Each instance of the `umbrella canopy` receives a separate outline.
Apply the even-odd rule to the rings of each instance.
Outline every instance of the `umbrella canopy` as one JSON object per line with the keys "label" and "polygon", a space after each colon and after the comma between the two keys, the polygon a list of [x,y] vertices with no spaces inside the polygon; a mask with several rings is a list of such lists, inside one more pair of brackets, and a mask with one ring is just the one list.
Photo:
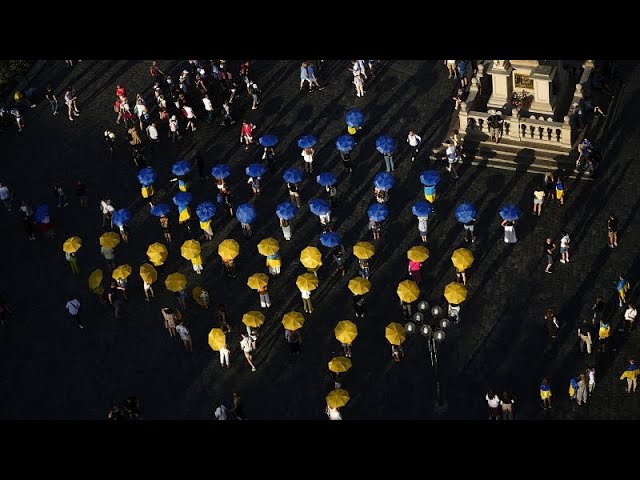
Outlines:
{"label": "umbrella canopy", "polygon": [[115,268],[112,273],[112,278],[116,280],[123,280],[127,278],[131,275],[132,271],[132,267],[126,263]]}
{"label": "umbrella canopy", "polygon": [[395,180],[392,174],[385,172],[379,172],[374,178],[373,182],[375,187],[381,190],[387,191],[393,187],[395,183]]}
{"label": "umbrella canopy", "polygon": [[360,111],[356,109],[352,109],[347,112],[345,118],[347,125],[353,128],[357,128],[361,127],[364,123],[364,114]]}
{"label": "umbrella canopy", "polygon": [[310,135],[306,135],[299,138],[297,143],[298,143],[299,148],[310,148],[314,146],[317,142],[317,140],[314,136]]}
{"label": "umbrella canopy", "polygon": [[331,211],[330,206],[324,199],[315,198],[317,199],[312,199],[309,203],[310,209],[312,213],[319,216],[321,215],[325,215]]}
{"label": "umbrella canopy", "polygon": [[339,321],[334,330],[335,336],[338,341],[346,344],[350,344],[354,341],[358,334],[357,326],[352,322],[348,320]]}
{"label": "umbrella canopy", "polygon": [[426,261],[429,257],[429,251],[426,247],[422,246],[415,246],[410,248],[407,252],[407,258],[412,261],[417,262],[422,262]]}
{"label": "umbrella canopy", "polygon": [[43,204],[36,207],[33,217],[36,222],[38,223],[42,223],[50,216],[49,213],[49,209],[48,205]]}
{"label": "umbrella canopy", "polygon": [[344,153],[351,151],[356,146],[356,142],[354,138],[350,135],[341,135],[336,141],[336,147],[339,151],[346,152]]}
{"label": "umbrella canopy", "polygon": [[386,135],[380,135],[376,140],[376,147],[379,152],[384,154],[391,153],[395,150],[396,144],[394,140],[390,137]]}
{"label": "umbrella canopy", "polygon": [[477,214],[477,210],[472,204],[468,203],[460,203],[456,208],[455,212],[455,216],[458,221],[462,223],[466,223],[471,222],[475,218]]}
{"label": "umbrella canopy", "polygon": [[300,252],[300,260],[303,265],[307,268],[314,269],[322,265],[321,257],[322,258],[321,252],[317,248],[312,246],[308,246]]}
{"label": "umbrella canopy", "polygon": [[426,201],[419,201],[412,206],[412,212],[415,216],[420,217],[428,217],[432,213],[433,209],[431,203]]}
{"label": "umbrella canopy", "polygon": [[418,299],[420,292],[418,285],[412,280],[404,280],[398,284],[397,291],[398,297],[404,302],[410,303],[415,301]]}
{"label": "umbrella canopy", "polygon": [[322,173],[316,177],[317,183],[321,185],[322,186],[329,186],[334,185],[337,183],[337,179],[336,175],[331,172],[324,172]]}
{"label": "umbrella canopy", "polygon": [[342,242],[341,236],[335,232],[326,232],[320,235],[320,241],[323,246],[331,248],[340,245]]}
{"label": "umbrella canopy", "polygon": [[152,284],[157,281],[157,272],[155,268],[151,265],[147,263],[140,265],[139,273],[144,283]]}
{"label": "umbrella canopy", "polygon": [[255,273],[248,277],[247,284],[251,289],[258,290],[263,288],[267,286],[269,281],[269,277],[263,273]]}
{"label": "umbrella canopy", "polygon": [[197,304],[204,307],[208,307],[208,303],[203,302],[202,293],[203,289],[199,286],[195,286],[192,290],[192,297]]}
{"label": "umbrella canopy", "polygon": [[184,274],[176,272],[167,276],[165,280],[165,285],[168,290],[174,292],[179,292],[185,289],[187,284],[187,280]]}
{"label": "umbrella canopy", "polygon": [[99,237],[99,242],[100,246],[108,248],[114,248],[120,243],[121,239],[119,234],[115,232],[106,232]]}
{"label": "umbrella canopy", "polygon": [[240,248],[238,243],[232,239],[226,239],[222,242],[221,242],[218,248],[218,254],[222,259],[231,260],[235,259],[238,256]]}
{"label": "umbrella canopy", "polygon": [[501,217],[505,220],[509,221],[513,221],[518,220],[521,214],[521,211],[519,207],[513,204],[506,204],[501,207],[499,212]]}
{"label": "umbrella canopy", "polygon": [[182,176],[188,174],[191,170],[191,166],[189,162],[185,160],[179,160],[173,164],[172,169],[172,173],[177,176]]}
{"label": "umbrella canopy", "polygon": [[281,219],[286,220],[290,220],[294,218],[297,212],[297,207],[293,203],[289,202],[284,202],[277,205],[276,210],[276,215]]}
{"label": "umbrella canopy", "polygon": [[181,248],[181,254],[185,259],[190,260],[200,255],[201,251],[201,247],[199,241],[192,239],[184,242]]}
{"label": "umbrella canopy", "polygon": [[231,175],[231,171],[229,166],[225,164],[220,164],[213,166],[211,172],[212,176],[217,179],[224,179]]}
{"label": "umbrella canopy", "polygon": [[265,315],[258,311],[249,311],[242,316],[242,321],[246,326],[255,328],[259,327],[263,324],[265,320]]}
{"label": "umbrella canopy", "polygon": [[402,324],[395,322],[391,322],[385,329],[385,336],[391,345],[401,345],[406,339],[406,333],[404,328]]}
{"label": "umbrella canopy", "polygon": [[293,167],[286,170],[283,174],[283,178],[286,182],[291,183],[300,183],[303,179],[303,172],[299,168]]}
{"label": "umbrella canopy", "polygon": [[342,407],[346,405],[350,399],[349,393],[343,389],[335,389],[330,392],[326,397],[327,406],[333,409]]}
{"label": "umbrella canopy", "polygon": [[338,356],[331,359],[328,363],[328,367],[331,372],[340,373],[346,372],[352,367],[352,363],[350,359],[346,357],[342,356]]}
{"label": "umbrella canopy", "polygon": [[145,167],[139,171],[137,176],[138,180],[142,186],[147,187],[151,185],[155,182],[157,178],[157,174],[155,170],[151,167]]}
{"label": "umbrella canopy", "polygon": [[67,239],[63,244],[63,248],[62,248],[65,253],[74,253],[80,249],[82,245],[82,240],[79,236],[74,236]]}
{"label": "umbrella canopy", "polygon": [[150,245],[147,250],[147,255],[150,261],[156,265],[160,265],[164,263],[168,255],[168,251],[165,245],[157,242]]}
{"label": "umbrella canopy", "polygon": [[253,205],[244,203],[238,206],[236,210],[236,216],[238,220],[242,223],[251,224],[256,218],[256,211]]}
{"label": "umbrella canopy", "polygon": [[88,286],[90,290],[93,290],[97,288],[101,285],[103,278],[103,271],[100,269],[94,269],[96,270],[92,271],[88,278]]}
{"label": "umbrella canopy", "polygon": [[278,137],[276,135],[269,134],[262,136],[259,138],[259,142],[261,146],[268,147],[273,147],[277,145],[279,141]]}
{"label": "umbrella canopy", "polygon": [[257,246],[258,251],[261,255],[268,256],[276,254],[279,250],[279,244],[278,240],[272,237],[267,237],[259,242]]}
{"label": "umbrella canopy", "polygon": [[303,325],[305,320],[302,314],[296,311],[292,311],[287,313],[283,316],[282,323],[285,329],[294,331],[300,329]]}
{"label": "umbrella canopy", "polygon": [[374,245],[369,242],[363,241],[356,243],[353,247],[353,252],[355,256],[359,259],[370,259],[375,253],[375,249]]}
{"label": "umbrella canopy", "polygon": [[251,177],[260,177],[266,173],[266,169],[263,165],[258,163],[255,163],[250,165],[245,169],[246,175],[247,175]]}
{"label": "umbrella canopy", "polygon": [[368,208],[367,212],[370,219],[377,222],[381,222],[387,218],[389,211],[385,204],[375,203]]}
{"label": "umbrella canopy", "polygon": [[132,212],[128,209],[125,208],[115,211],[112,216],[112,220],[113,224],[119,227],[128,224],[132,217]]}
{"label": "umbrella canopy", "polygon": [[208,343],[212,350],[216,351],[220,351],[226,344],[226,337],[224,332],[219,328],[212,328],[208,335]]}
{"label": "umbrella canopy", "polygon": [[463,284],[455,282],[451,282],[445,287],[444,294],[446,300],[451,304],[460,304],[466,299],[467,295],[467,288]]}
{"label": "umbrella canopy", "polygon": [[428,186],[434,186],[438,184],[441,180],[439,172],[435,170],[428,170],[420,173],[420,180],[423,185]]}
{"label": "umbrella canopy", "polygon": [[166,216],[170,213],[171,209],[170,209],[169,205],[162,203],[154,205],[151,209],[151,214],[154,216],[159,217]]}
{"label": "umbrella canopy", "polygon": [[314,290],[318,287],[319,283],[318,278],[314,274],[310,273],[305,273],[297,276],[296,284],[300,291],[310,292]]}
{"label": "umbrella canopy", "polygon": [[370,292],[371,288],[371,284],[369,280],[359,276],[351,279],[348,284],[348,287],[351,292],[356,295],[362,295]]}
{"label": "umbrella canopy", "polygon": [[455,268],[462,271],[467,269],[473,264],[474,258],[473,253],[469,250],[465,248],[460,248],[453,251],[451,259],[453,264]]}
{"label": "umbrella canopy", "polygon": [[173,198],[173,203],[178,206],[185,206],[189,204],[192,200],[192,196],[191,193],[187,192],[178,192]]}
{"label": "umbrella canopy", "polygon": [[216,206],[213,202],[209,201],[205,201],[197,205],[196,210],[196,214],[201,222],[207,222],[210,218],[214,216],[216,210]]}

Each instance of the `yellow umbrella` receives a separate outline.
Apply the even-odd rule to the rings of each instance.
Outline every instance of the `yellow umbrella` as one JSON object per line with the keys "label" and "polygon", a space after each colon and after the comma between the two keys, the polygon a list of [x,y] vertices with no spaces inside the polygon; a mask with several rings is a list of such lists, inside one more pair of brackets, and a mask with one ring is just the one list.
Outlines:
{"label": "yellow umbrella", "polygon": [[323,265],[321,260],[322,256],[320,251],[315,247],[309,246],[301,251],[300,256],[300,260],[303,265],[307,268],[313,269]]}
{"label": "yellow umbrella", "polygon": [[182,273],[176,272],[176,273],[169,274],[165,280],[165,285],[168,290],[174,292],[179,292],[185,289],[187,284],[187,279]]}
{"label": "yellow umbrella", "polygon": [[369,259],[373,256],[375,252],[375,248],[373,244],[368,242],[362,241],[357,243],[353,247],[353,252],[355,256],[359,259]]}
{"label": "yellow umbrella", "polygon": [[467,289],[463,284],[455,282],[451,282],[446,286],[444,291],[444,295],[447,301],[452,304],[460,304],[466,299],[467,295]]}
{"label": "yellow umbrella", "polygon": [[398,284],[397,293],[399,298],[404,302],[410,303],[415,301],[418,299],[420,292],[418,285],[414,281],[410,280],[404,280]]}
{"label": "yellow umbrella", "polygon": [[140,276],[145,283],[152,284],[157,280],[157,272],[155,268],[151,265],[146,263],[141,265],[139,270]]}
{"label": "yellow umbrella", "polygon": [[336,339],[342,343],[351,344],[357,336],[358,334],[357,326],[352,322],[348,320],[339,321],[334,330]]}
{"label": "yellow umbrella", "polygon": [[258,311],[249,311],[242,316],[242,321],[246,326],[251,327],[258,327],[263,324],[265,320],[265,315]]}
{"label": "yellow umbrella", "polygon": [[232,239],[227,239],[220,243],[218,249],[218,253],[221,258],[227,260],[233,260],[238,256],[240,248],[238,243]]}
{"label": "yellow umbrella", "polygon": [[401,345],[406,339],[406,333],[404,328],[402,324],[395,322],[391,322],[385,329],[385,335],[390,344],[395,345]]}
{"label": "yellow umbrella", "polygon": [[149,259],[154,265],[158,266],[163,264],[166,260],[168,255],[168,251],[165,245],[157,242],[150,245],[147,250],[147,255]]}
{"label": "yellow umbrella", "polygon": [[299,329],[303,326],[304,322],[304,318],[302,314],[298,312],[293,311],[285,314],[283,317],[282,323],[285,329],[294,331]]}
{"label": "yellow umbrella", "polygon": [[112,278],[116,280],[123,280],[130,276],[132,272],[132,268],[129,264],[125,264],[117,267],[113,270],[112,274]]}
{"label": "yellow umbrella", "polygon": [[429,257],[429,251],[426,247],[422,246],[414,246],[407,251],[407,258],[415,262],[422,262],[426,261]]}
{"label": "yellow umbrella", "polygon": [[279,251],[279,243],[277,239],[270,237],[268,237],[259,242],[257,246],[259,253],[264,256],[268,256],[273,255]]}
{"label": "yellow umbrella", "polygon": [[192,289],[192,296],[193,298],[200,306],[205,307],[207,306],[204,302],[201,296],[202,291],[202,287],[198,286],[197,286]]}
{"label": "yellow umbrella", "polygon": [[108,248],[115,248],[120,242],[121,238],[119,234],[115,232],[107,232],[99,237],[99,242],[100,246]]}
{"label": "yellow umbrella", "polygon": [[350,399],[349,393],[343,389],[335,389],[330,392],[326,397],[327,406],[330,408],[338,408],[342,407],[346,405]]}
{"label": "yellow umbrella", "polygon": [[224,333],[221,329],[217,328],[213,328],[208,335],[208,342],[213,351],[220,351],[226,344],[226,338]]}
{"label": "yellow umbrella", "polygon": [[266,274],[262,273],[255,273],[248,278],[247,285],[254,290],[258,290],[268,285],[269,278]]}
{"label": "yellow umbrella", "polygon": [[201,251],[200,243],[196,240],[191,239],[184,242],[181,248],[181,254],[185,259],[190,260],[200,255]]}
{"label": "yellow umbrella", "polygon": [[465,270],[470,267],[473,263],[474,259],[473,253],[469,250],[464,248],[461,248],[454,250],[451,259],[453,264],[457,269],[461,271]]}
{"label": "yellow umbrella", "polygon": [[74,236],[69,238],[64,242],[63,247],[63,251],[66,253],[74,253],[79,250],[82,245],[82,240],[80,237]]}
{"label": "yellow umbrella", "polygon": [[94,290],[95,289],[99,286],[101,285],[103,278],[103,271],[100,269],[95,269],[90,275],[88,279],[88,285],[90,290]]}
{"label": "yellow umbrella", "polygon": [[348,287],[351,292],[356,295],[362,295],[368,293],[371,289],[371,285],[370,281],[362,277],[358,276],[350,280],[348,284]]}
{"label": "yellow umbrella", "polygon": [[331,372],[340,373],[348,371],[352,367],[352,363],[350,359],[346,357],[342,356],[338,356],[331,359],[328,363],[328,367]]}
{"label": "yellow umbrella", "polygon": [[314,290],[318,287],[319,283],[318,278],[314,274],[310,273],[305,273],[297,276],[296,284],[301,292],[305,291],[310,292]]}

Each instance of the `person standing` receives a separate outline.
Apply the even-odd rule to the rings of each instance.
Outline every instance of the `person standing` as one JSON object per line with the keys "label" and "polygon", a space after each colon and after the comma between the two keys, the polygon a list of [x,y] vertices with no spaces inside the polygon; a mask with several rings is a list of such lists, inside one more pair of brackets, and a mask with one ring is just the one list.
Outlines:
{"label": "person standing", "polygon": [[233,396],[233,407],[231,411],[235,414],[237,420],[248,420],[244,411],[244,406],[241,400],[240,394],[234,391]]}
{"label": "person standing", "polygon": [[298,330],[293,330],[285,329],[285,337],[290,349],[290,353],[293,357],[293,355],[298,356],[300,352],[301,336]]}
{"label": "person standing", "polygon": [[48,101],[52,109],[53,116],[57,115],[58,111],[58,101],[54,91],[51,85],[50,84],[46,86],[45,97]]}
{"label": "person standing", "polygon": [[326,409],[326,413],[330,421],[331,420],[342,420],[342,417],[339,408],[331,408],[327,405]]}
{"label": "person standing", "polygon": [[404,357],[404,351],[401,345],[391,345],[391,352],[393,361],[397,363],[401,362],[401,361]]}
{"label": "person standing", "polygon": [[268,289],[267,285],[266,285],[259,289],[258,290],[260,302],[262,308],[269,308],[271,307],[271,303],[268,291]]}
{"label": "person standing", "polygon": [[202,99],[202,102],[207,113],[208,124],[209,123],[211,123],[213,119],[214,115],[214,111],[212,103],[210,99],[209,98],[208,94],[205,94]]}
{"label": "person standing", "polygon": [[251,338],[245,333],[241,333],[241,337],[240,346],[244,354],[244,355],[252,369],[252,373],[256,371],[255,363],[254,365],[253,360],[251,353],[253,350],[253,342]]}
{"label": "person standing", "polygon": [[393,172],[395,166],[392,152],[388,152],[383,154],[383,157],[385,162],[386,172]]}
{"label": "person standing", "polygon": [[291,227],[289,221],[285,219],[280,219],[280,224],[283,234],[284,238],[288,241],[291,240]]}
{"label": "person standing", "polygon": [[171,338],[175,337],[176,333],[176,323],[178,323],[178,319],[176,314],[174,310],[170,307],[162,308],[161,312],[163,316],[165,328],[166,328]]}
{"label": "person standing", "polygon": [[556,248],[556,246],[551,238],[547,238],[543,247],[544,252],[546,257],[547,264],[545,268],[545,273],[552,274],[551,268],[553,265],[553,254]]}
{"label": "person standing", "polygon": [[412,154],[411,161],[415,161],[415,159],[419,151],[421,143],[421,137],[412,131],[409,131],[408,135],[407,140],[412,150]]}
{"label": "person standing", "polygon": [[369,279],[371,273],[368,259],[358,259],[359,267],[359,275],[366,279]]}
{"label": "person standing", "polygon": [[423,243],[427,243],[428,238],[428,216],[421,216],[423,217],[418,217],[418,229],[421,239]]}
{"label": "person standing", "polygon": [[511,220],[503,220],[501,223],[504,229],[504,243],[517,243],[517,238],[515,230],[515,221]]}
{"label": "person standing", "polygon": [[305,312],[307,313],[311,313],[313,312],[313,308],[311,300],[311,292],[309,291],[302,290],[301,293],[301,297],[303,301],[303,307]]}
{"label": "person standing", "polygon": [[364,318],[366,313],[365,302],[364,295],[358,295],[354,294],[352,297],[352,301],[355,313],[355,318]]}
{"label": "person standing", "polygon": [[420,286],[422,282],[421,271],[422,263],[411,260],[409,260],[408,265],[408,272],[413,281],[419,286]]}
{"label": "person standing", "polygon": [[222,346],[219,352],[220,359],[220,363],[222,368],[230,368],[229,357],[230,359],[230,350],[226,344]]}
{"label": "person standing", "polygon": [[550,341],[552,342],[556,340],[558,335],[559,329],[559,323],[554,311],[552,308],[548,308],[545,313],[544,317]]}
{"label": "person standing", "polygon": [[612,213],[610,213],[607,223],[608,235],[608,243],[610,248],[617,247],[617,240],[618,220],[616,216]]}
{"label": "person standing", "polygon": [[176,326],[176,330],[185,347],[188,352],[192,352],[192,339],[189,331],[182,321]]}
{"label": "person standing", "polygon": [[500,404],[502,412],[502,420],[513,420],[514,416],[513,412],[515,401],[512,395],[507,391],[503,391],[500,401]]}
{"label": "person standing", "polygon": [[533,215],[541,216],[542,207],[544,202],[545,195],[545,191],[541,189],[536,189],[533,193],[534,197],[533,200]]}
{"label": "person standing", "polygon": [[273,172],[275,167],[275,158],[276,156],[275,151],[273,147],[265,147],[263,152],[262,159],[266,161],[269,171]]}
{"label": "person standing", "polygon": [[376,240],[380,238],[381,228],[381,223],[374,220],[370,218],[369,221],[369,228],[371,231],[373,240]]}
{"label": "person standing", "polygon": [[304,86],[305,82],[307,82],[309,89],[310,92],[311,88],[311,81],[309,77],[308,68],[307,69],[308,65],[305,61],[301,64],[300,71],[300,91],[302,91]]}
{"label": "person standing", "polygon": [[595,368],[591,366],[587,368],[587,372],[589,380],[589,386],[588,388],[589,392],[589,396],[591,396],[596,386],[596,375]]}
{"label": "person standing", "polygon": [[302,149],[301,156],[303,157],[304,163],[304,171],[310,173],[314,172],[313,171],[314,149],[309,147],[307,148]]}
{"label": "person standing", "polygon": [[302,207],[301,206],[301,201],[299,192],[299,188],[297,183],[287,182],[287,186],[290,199],[291,203],[292,203],[298,208]]}
{"label": "person standing", "polygon": [[608,348],[607,349],[610,336],[611,327],[608,321],[604,319],[601,319],[599,328],[598,333],[598,338],[599,342],[598,349],[601,352],[607,352]]}
{"label": "person standing", "polygon": [[489,414],[489,420],[498,420],[500,413],[500,399],[491,387],[485,397],[488,404]]}
{"label": "person standing", "polygon": [[625,325],[625,329],[626,333],[630,334],[632,332],[632,328],[637,315],[637,310],[635,304],[629,303],[627,308],[624,314]]}
{"label": "person standing", "polygon": [[12,195],[11,192],[7,186],[1,182],[0,183],[0,199],[7,209],[7,211],[11,212],[11,199]]}
{"label": "person standing", "polygon": [[474,218],[468,222],[464,223],[463,225],[465,233],[465,242],[470,242],[475,243],[476,238],[475,233],[475,227],[476,219]]}
{"label": "person standing", "polygon": [[459,175],[457,171],[456,164],[458,161],[458,157],[457,153],[456,148],[451,141],[447,140],[446,144],[448,145],[445,152],[446,154],[448,165],[447,169],[452,175],[454,179],[458,179]]}
{"label": "person standing", "polygon": [[70,121],[74,121],[73,116],[78,116],[80,115],[79,111],[77,107],[77,97],[74,90],[71,85],[66,88],[64,96],[65,102],[68,108],[68,117]]}
{"label": "person standing", "polygon": [[577,405],[587,404],[588,390],[588,379],[584,373],[580,373],[578,383],[576,394]]}
{"label": "person standing", "polygon": [[491,139],[496,143],[498,143],[502,135],[502,131],[503,121],[502,117],[499,113],[495,112],[490,116],[487,120],[489,127],[489,132]]}
{"label": "person standing", "polygon": [[595,301],[591,308],[593,313],[592,319],[592,323],[595,327],[596,324],[601,318],[604,311],[604,303],[602,299],[602,297],[598,296]]}
{"label": "person standing", "polygon": [[560,249],[560,253],[561,257],[560,262],[563,263],[569,263],[569,249],[570,239],[569,234],[565,231],[561,232]]}
{"label": "person standing", "polygon": [[110,270],[112,270],[116,268],[115,261],[115,255],[114,248],[104,247],[105,246],[101,247],[101,253],[105,259],[106,262]]}
{"label": "person standing", "polygon": [[77,262],[77,258],[75,254],[76,253],[66,253],[65,257],[66,257],[67,262],[68,261],[72,271],[72,273],[76,275],[80,273],[79,267]]}
{"label": "person standing", "polygon": [[364,81],[363,76],[359,74],[360,75],[354,75],[353,79],[353,83],[355,87],[356,95],[358,97],[363,97],[366,92],[364,90]]}
{"label": "person standing", "polygon": [[257,127],[251,123],[246,120],[244,120],[242,124],[241,129],[240,143],[245,143],[245,150],[249,150],[249,146],[254,143],[253,134],[253,130]]}
{"label": "person standing", "polygon": [[580,352],[583,353],[586,347],[587,354],[591,354],[592,352],[593,337],[592,332],[592,324],[589,320],[585,320],[582,325],[578,328],[577,333],[580,340]]}
{"label": "person standing", "polygon": [[630,288],[630,284],[623,275],[619,275],[618,279],[616,283],[616,289],[618,294],[619,302],[619,307],[622,307],[626,302],[626,293]]}
{"label": "person standing", "polygon": [[540,386],[540,397],[542,401],[544,410],[551,409],[551,404],[552,392],[551,387],[549,383],[549,379],[546,377],[542,379],[542,383]]}
{"label": "person standing", "polygon": [[352,173],[353,171],[353,166],[350,152],[348,152],[340,151],[341,161],[342,159],[343,166],[348,173]]}
{"label": "person standing", "polygon": [[345,274],[345,265],[346,259],[345,250],[343,245],[339,245],[333,249],[333,256],[336,263],[336,273],[339,273],[342,278]]}
{"label": "person standing", "polygon": [[71,316],[76,322],[78,327],[82,329],[84,328],[79,314],[80,310],[80,303],[78,299],[70,296],[66,304],[66,308]]}
{"label": "person standing", "polygon": [[620,380],[627,379],[627,393],[631,393],[636,391],[637,387],[637,377],[640,372],[634,360],[635,359],[629,359],[628,365],[623,373],[620,377]]}

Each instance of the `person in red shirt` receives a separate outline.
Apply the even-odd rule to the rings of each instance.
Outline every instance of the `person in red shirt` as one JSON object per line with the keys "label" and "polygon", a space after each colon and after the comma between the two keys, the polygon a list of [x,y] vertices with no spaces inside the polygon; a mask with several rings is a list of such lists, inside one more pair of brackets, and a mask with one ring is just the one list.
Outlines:
{"label": "person in red shirt", "polygon": [[122,97],[126,97],[126,89],[122,86],[119,84],[117,84],[115,94],[118,99],[121,99]]}
{"label": "person in red shirt", "polygon": [[240,142],[244,142],[246,146],[244,150],[248,150],[250,145],[254,143],[253,138],[253,130],[255,127],[255,125],[245,120],[242,125],[241,129],[241,133]]}
{"label": "person in red shirt", "polygon": [[164,72],[158,67],[157,62],[158,61],[152,61],[152,63],[149,69],[150,75],[155,79],[156,79],[160,76],[166,76]]}

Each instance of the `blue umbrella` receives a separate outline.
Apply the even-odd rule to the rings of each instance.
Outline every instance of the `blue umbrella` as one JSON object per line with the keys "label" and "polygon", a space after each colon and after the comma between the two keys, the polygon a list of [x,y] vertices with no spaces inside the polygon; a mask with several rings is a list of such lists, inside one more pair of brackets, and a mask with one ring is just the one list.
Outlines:
{"label": "blue umbrella", "polygon": [[147,187],[154,183],[157,178],[157,174],[152,167],[145,167],[139,171],[137,178],[142,186]]}
{"label": "blue umbrella", "polygon": [[317,183],[321,185],[322,186],[329,186],[333,185],[337,183],[337,179],[336,175],[330,172],[324,172],[317,176]]}
{"label": "blue umbrella", "polygon": [[179,206],[183,206],[187,205],[192,201],[192,197],[191,193],[187,192],[179,192],[173,197],[173,201],[175,205]]}
{"label": "blue umbrella", "polygon": [[170,209],[169,205],[162,203],[154,205],[151,209],[151,214],[157,217],[160,217],[168,215],[170,211]]}
{"label": "blue umbrella", "polygon": [[262,146],[267,147],[273,147],[277,145],[279,141],[278,137],[274,135],[269,134],[262,136],[259,138],[259,142]]}
{"label": "blue umbrella", "polygon": [[348,152],[352,150],[355,146],[356,142],[351,135],[343,135],[338,138],[336,142],[336,146],[338,150],[344,152]]}
{"label": "blue umbrella", "polygon": [[216,206],[213,202],[209,201],[205,201],[197,205],[196,210],[196,215],[199,217],[200,221],[205,222],[209,220],[210,218],[214,216],[216,210]]}
{"label": "blue umbrella", "polygon": [[294,218],[297,212],[297,207],[290,202],[284,202],[277,205],[276,210],[276,214],[280,219],[287,220]]}
{"label": "blue umbrella", "polygon": [[387,217],[389,212],[387,207],[383,204],[375,203],[370,206],[367,212],[370,219],[377,222],[384,221]]}
{"label": "blue umbrella", "polygon": [[329,204],[325,200],[321,199],[314,199],[309,202],[311,212],[316,215],[320,216],[321,215],[325,215],[331,211]]}
{"label": "blue umbrella", "polygon": [[421,183],[426,186],[433,186],[437,185],[440,181],[440,173],[435,170],[428,170],[421,173],[420,178]]}
{"label": "blue umbrella", "polygon": [[225,164],[220,164],[213,166],[211,172],[213,177],[217,179],[224,179],[231,175],[231,172],[229,166]]}
{"label": "blue umbrella", "polygon": [[512,221],[518,220],[521,214],[521,211],[519,207],[513,204],[504,204],[500,209],[499,213],[501,217],[505,220]]}
{"label": "blue umbrella", "polygon": [[302,181],[303,177],[303,173],[299,168],[293,167],[289,169],[288,169],[284,172],[283,177],[286,182],[293,183],[299,183]]}
{"label": "blue umbrella", "polygon": [[396,148],[396,144],[394,140],[390,137],[386,135],[380,135],[376,140],[376,147],[379,152],[384,154],[388,153],[392,153]]}
{"label": "blue umbrella", "polygon": [[249,224],[253,222],[256,218],[256,213],[255,209],[252,205],[248,204],[242,204],[237,207],[236,213],[236,217],[241,223],[245,223]]}
{"label": "blue umbrella", "polygon": [[376,175],[373,182],[375,187],[381,190],[387,191],[393,187],[395,183],[394,177],[389,173],[385,172],[381,172]]}
{"label": "blue umbrella", "polygon": [[112,223],[117,226],[120,227],[127,224],[132,218],[132,212],[128,209],[124,208],[114,212],[112,216]]}
{"label": "blue umbrella", "polygon": [[178,160],[177,162],[173,164],[172,169],[172,173],[177,176],[182,176],[188,174],[191,170],[191,166],[189,162],[185,160]]}
{"label": "blue umbrella", "polygon": [[245,170],[247,175],[251,177],[260,177],[266,173],[266,169],[263,165],[256,163],[249,165]]}
{"label": "blue umbrella", "polygon": [[48,217],[49,217],[49,209],[48,205],[44,204],[43,205],[39,205],[35,210],[33,217],[36,222],[41,223]]}
{"label": "blue umbrella", "polygon": [[358,128],[364,124],[364,114],[360,111],[356,109],[352,109],[347,112],[346,117],[346,121],[347,125],[353,128]]}
{"label": "blue umbrella", "polygon": [[335,232],[325,232],[320,237],[320,241],[323,246],[331,248],[340,245],[342,242],[341,236]]}
{"label": "blue umbrella", "polygon": [[455,212],[455,216],[458,221],[462,223],[466,223],[470,222],[475,218],[477,214],[477,210],[472,204],[468,203],[462,203],[457,206]]}
{"label": "blue umbrella", "polygon": [[427,217],[431,214],[433,209],[431,203],[427,201],[420,201],[415,203],[412,208],[412,212],[415,216],[420,217]]}
{"label": "blue umbrella", "polygon": [[304,136],[299,138],[298,141],[298,146],[301,148],[310,148],[314,146],[317,142],[317,140],[314,136],[310,135],[306,135]]}

